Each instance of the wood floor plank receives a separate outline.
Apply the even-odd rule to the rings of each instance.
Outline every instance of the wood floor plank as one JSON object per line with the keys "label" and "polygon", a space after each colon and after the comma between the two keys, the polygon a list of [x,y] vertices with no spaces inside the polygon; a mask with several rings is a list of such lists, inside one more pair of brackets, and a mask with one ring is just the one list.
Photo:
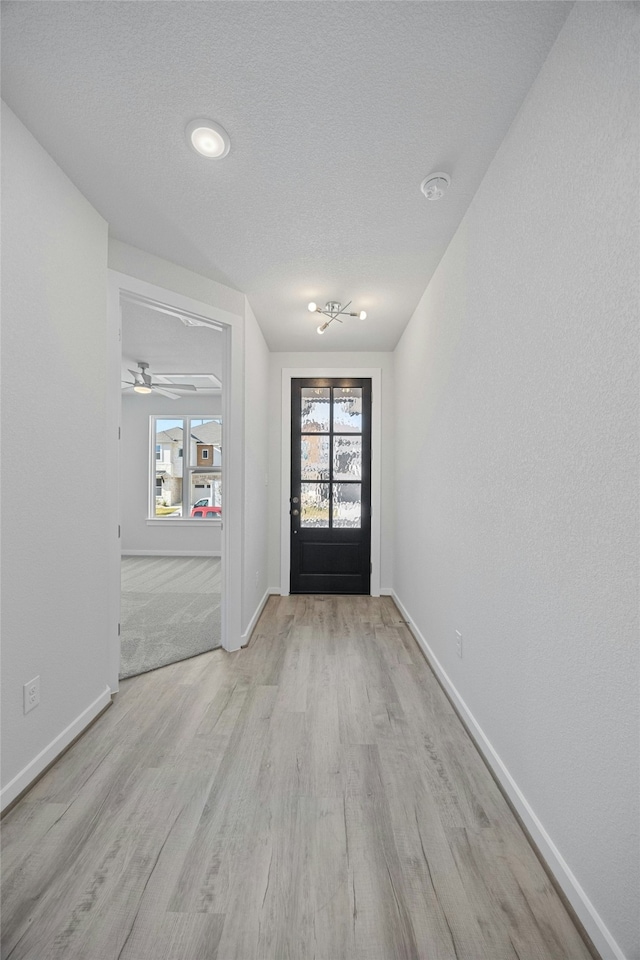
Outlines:
{"label": "wood floor plank", "polygon": [[587,960],[590,955],[519,826],[390,598],[301,596],[270,598],[247,649],[231,654],[217,650],[124,682],[113,706],[3,820],[3,960]]}
{"label": "wood floor plank", "polygon": [[[217,960],[221,959],[218,949],[225,917],[213,914],[173,914],[163,917],[158,928],[153,929],[154,960]],[[145,941],[139,937],[129,939],[117,960],[137,960],[141,956],[149,955],[144,945]]]}
{"label": "wood floor plank", "polygon": [[223,755],[186,858],[183,870],[177,881],[174,895],[169,908],[173,912],[203,912],[220,913],[218,874],[218,863],[228,844],[236,835],[245,836],[252,824],[257,795],[256,787],[269,730],[269,721],[277,693],[277,687],[257,686],[253,698],[246,699]]}
{"label": "wood floor plank", "polygon": [[312,793],[319,798],[344,797],[345,772],[340,739],[340,729],[338,709],[338,675],[335,655],[328,653],[316,644],[311,665],[309,687],[309,705],[307,718],[309,747],[313,781]]}
{"label": "wood floor plank", "polygon": [[1,870],[7,875],[24,859],[25,849],[36,848],[48,831],[61,817],[68,808],[69,803],[57,803],[25,797],[15,809],[13,816],[5,818],[1,832]]}
{"label": "wood floor plank", "polygon": [[[353,763],[346,796],[346,815],[350,886],[353,898],[355,954],[359,959],[372,958],[406,960],[420,955],[399,861],[388,808],[388,801],[381,777],[379,752],[377,746],[351,746],[350,757]],[[431,943],[422,945],[426,956]]]}
{"label": "wood floor plank", "polygon": [[317,957],[330,957],[339,960],[350,960],[355,954],[354,929],[354,907],[349,888],[349,865],[345,797],[341,796],[316,798],[313,838],[313,859],[311,867],[311,879],[315,924],[315,949]]}

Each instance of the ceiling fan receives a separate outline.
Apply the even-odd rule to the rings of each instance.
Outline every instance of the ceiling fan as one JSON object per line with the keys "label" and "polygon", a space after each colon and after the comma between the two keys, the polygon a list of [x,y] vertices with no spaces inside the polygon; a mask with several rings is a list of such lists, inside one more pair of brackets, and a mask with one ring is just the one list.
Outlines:
{"label": "ceiling fan", "polygon": [[155,392],[173,399],[179,399],[181,392],[195,392],[197,387],[187,384],[170,384],[171,389],[153,383],[152,376],[147,372],[149,366],[148,362],[138,361],[138,371],[128,368],[129,372],[133,375],[135,381],[122,381],[122,383],[133,388],[134,392],[145,394]]}

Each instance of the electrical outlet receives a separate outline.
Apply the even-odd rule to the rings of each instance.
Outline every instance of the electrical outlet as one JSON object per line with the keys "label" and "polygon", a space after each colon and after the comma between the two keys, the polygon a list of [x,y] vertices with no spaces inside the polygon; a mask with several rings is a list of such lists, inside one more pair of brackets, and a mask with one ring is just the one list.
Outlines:
{"label": "electrical outlet", "polygon": [[40,677],[38,676],[23,686],[24,710],[25,715],[27,713],[39,705],[40,699]]}
{"label": "electrical outlet", "polygon": [[460,631],[456,630],[456,652],[458,657],[462,658],[463,653],[462,652],[462,636]]}

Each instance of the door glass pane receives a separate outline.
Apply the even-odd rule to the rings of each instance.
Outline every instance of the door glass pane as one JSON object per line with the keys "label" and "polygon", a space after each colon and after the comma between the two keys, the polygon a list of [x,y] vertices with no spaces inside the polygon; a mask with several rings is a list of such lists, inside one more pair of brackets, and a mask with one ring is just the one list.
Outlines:
{"label": "door glass pane", "polygon": [[154,439],[155,453],[155,495],[152,515],[156,517],[180,517],[182,513],[183,454],[183,419],[172,419],[156,418],[155,423],[155,435]]}
{"label": "door glass pane", "polygon": [[301,480],[329,480],[329,436],[308,435],[301,438]]}
{"label": "door glass pane", "polygon": [[329,484],[321,483],[301,483],[300,523],[301,527],[329,527]]}
{"label": "door glass pane", "polygon": [[328,433],[330,420],[330,388],[302,388],[301,395],[301,433]]}
{"label": "door glass pane", "polygon": [[362,436],[335,436],[333,451],[333,480],[361,480],[362,443]]}
{"label": "door glass pane", "polygon": [[362,432],[362,388],[334,388],[333,418],[333,429],[337,432]]}
{"label": "door glass pane", "polygon": [[333,487],[333,527],[342,527],[360,528],[362,508],[361,495],[361,483],[335,483]]}

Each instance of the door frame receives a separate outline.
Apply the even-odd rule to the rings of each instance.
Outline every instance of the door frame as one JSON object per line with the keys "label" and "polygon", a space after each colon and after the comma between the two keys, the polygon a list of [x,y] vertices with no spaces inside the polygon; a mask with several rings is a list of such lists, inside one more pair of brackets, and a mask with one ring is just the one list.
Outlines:
{"label": "door frame", "polygon": [[109,611],[108,681],[112,692],[119,690],[120,638],[118,630],[120,619],[120,565],[121,561],[119,476],[120,472],[121,395],[121,329],[123,300],[145,303],[157,309],[195,317],[220,330],[225,339],[222,408],[225,451],[222,466],[225,514],[222,524],[222,647],[228,651],[239,650],[241,644],[242,547],[239,533],[242,529],[243,467],[243,402],[244,380],[243,351],[244,317],[134,277],[109,269],[107,292],[108,299],[107,320],[108,362],[106,475],[117,478],[108,491]]}
{"label": "door frame", "polygon": [[289,509],[291,466],[291,381],[295,378],[312,378],[317,377],[336,378],[347,377],[371,379],[372,394],[371,441],[371,576],[370,596],[380,597],[381,555],[381,387],[381,368],[349,368],[305,367],[305,368],[282,368],[282,392],[281,495],[280,596],[288,596],[290,592],[290,524]]}

